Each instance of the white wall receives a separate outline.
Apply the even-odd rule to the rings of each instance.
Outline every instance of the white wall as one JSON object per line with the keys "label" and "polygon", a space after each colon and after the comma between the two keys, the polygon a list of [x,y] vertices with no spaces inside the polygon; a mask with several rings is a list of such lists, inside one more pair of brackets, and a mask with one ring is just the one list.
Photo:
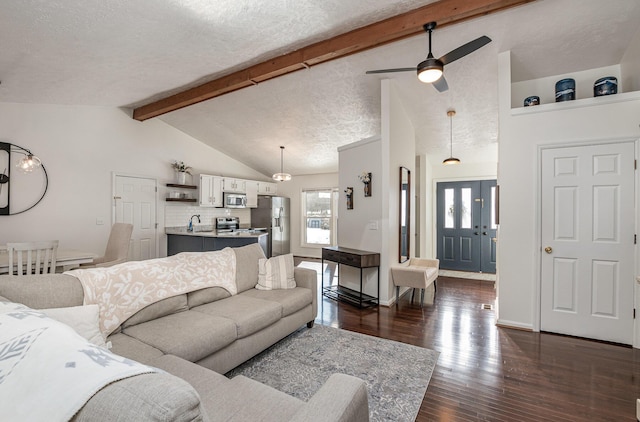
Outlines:
{"label": "white wall", "polygon": [[[49,176],[49,189],[43,201],[30,211],[14,216],[0,216],[0,245],[12,241],[59,239],[61,248],[83,249],[99,254],[103,253],[109,233],[112,219],[112,173],[116,172],[157,178],[159,187],[157,220],[159,224],[158,241],[160,256],[166,255],[166,238],[164,234],[165,183],[174,181],[174,173],[169,164],[174,160],[183,161],[194,168],[194,173],[223,174],[258,180],[267,180],[265,176],[192,138],[157,119],[152,119],[142,123],[131,119],[126,113],[117,108],[103,107],[0,103],[0,141],[13,143],[29,149],[41,158]],[[96,225],[96,219],[104,219],[105,225]]]}
{"label": "white wall", "polygon": [[[538,147],[545,145],[578,143],[588,141],[617,139],[636,139],[640,137],[638,126],[640,122],[640,96],[625,102],[601,103],[584,107],[566,108],[571,105],[564,105],[556,111],[552,108],[548,111],[531,110],[525,114],[511,111],[510,52],[499,54],[500,141],[499,146],[500,223],[498,247],[498,322],[505,325],[533,329],[537,329],[539,323],[538,292],[540,256],[540,247],[538,237],[538,215],[539,205],[537,201],[538,183]],[[589,105],[593,99],[587,99]]]}
{"label": "white wall", "polygon": [[295,256],[310,257],[321,258],[321,247],[311,248],[302,246],[302,204],[301,198],[303,189],[332,188],[338,187],[338,173],[329,173],[325,174],[293,176],[291,181],[278,183],[278,195],[290,198],[291,251]]}

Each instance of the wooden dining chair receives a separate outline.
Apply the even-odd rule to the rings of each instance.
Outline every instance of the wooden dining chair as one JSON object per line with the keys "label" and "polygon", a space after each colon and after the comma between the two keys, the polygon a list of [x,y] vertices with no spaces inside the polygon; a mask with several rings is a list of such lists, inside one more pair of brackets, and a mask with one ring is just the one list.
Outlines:
{"label": "wooden dining chair", "polygon": [[13,276],[15,267],[15,274],[19,276],[33,274],[42,274],[55,273],[56,263],[56,255],[59,241],[54,241],[23,242],[17,243],[7,243],[7,248],[9,259],[9,274]]}

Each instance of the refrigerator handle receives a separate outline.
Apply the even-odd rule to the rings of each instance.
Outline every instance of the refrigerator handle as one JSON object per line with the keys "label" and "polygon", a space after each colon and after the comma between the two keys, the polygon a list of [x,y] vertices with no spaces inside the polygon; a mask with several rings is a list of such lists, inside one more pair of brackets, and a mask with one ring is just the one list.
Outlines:
{"label": "refrigerator handle", "polygon": [[283,227],[281,223],[281,217],[284,212],[284,211],[283,207],[280,207],[279,212],[278,225],[280,229],[280,232],[283,232]]}

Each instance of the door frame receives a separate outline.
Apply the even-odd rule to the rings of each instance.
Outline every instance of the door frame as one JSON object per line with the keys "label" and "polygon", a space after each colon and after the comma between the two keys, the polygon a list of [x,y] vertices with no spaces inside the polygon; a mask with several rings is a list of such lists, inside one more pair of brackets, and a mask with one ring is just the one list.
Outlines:
{"label": "door frame", "polygon": [[[116,194],[116,177],[122,177],[141,178],[155,181],[155,187],[154,205],[155,209],[155,240],[156,238],[155,253],[156,257],[160,257],[159,250],[160,252],[160,243],[159,228],[164,232],[164,222],[160,228],[159,219],[160,221],[158,202],[158,196],[159,192],[158,187],[158,180],[157,178],[141,174],[129,173],[125,173],[112,171],[112,185],[110,202],[111,200],[111,218],[112,226],[116,221],[116,201],[114,198]],[[162,221],[164,221],[164,214],[162,217]]]}
{"label": "door frame", "polygon": [[[484,175],[482,176],[469,176],[453,177],[432,179],[432,202],[431,206],[432,210],[432,220],[430,225],[431,227],[432,233],[437,233],[437,184],[443,182],[453,182],[476,181],[496,180],[499,186],[499,181],[497,175]],[[437,254],[437,234],[431,236],[432,249],[434,256]],[[495,236],[499,237],[499,230]],[[498,268],[496,268],[496,277],[498,272]]]}
{"label": "door frame", "polygon": [[[533,331],[540,332],[541,326],[542,258],[542,155],[544,150],[570,148],[612,144],[616,143],[633,142],[635,149],[635,160],[638,161],[640,138],[634,137],[619,137],[602,139],[586,140],[575,142],[562,142],[546,144],[537,146],[536,179],[536,200],[534,228],[535,232],[534,241],[534,258],[537,265],[534,265],[534,275],[533,308],[534,312],[533,319]],[[637,233],[640,226],[640,217],[638,213],[638,200],[640,193],[640,186],[638,175],[640,171],[636,170],[634,176],[634,213],[636,217],[634,223],[634,232]],[[640,348],[640,326],[637,319],[634,319],[633,328],[633,348]],[[634,282],[634,308],[638,308],[640,301],[640,293],[639,282]],[[640,275],[638,253],[638,243],[634,247],[634,270],[636,275]]]}

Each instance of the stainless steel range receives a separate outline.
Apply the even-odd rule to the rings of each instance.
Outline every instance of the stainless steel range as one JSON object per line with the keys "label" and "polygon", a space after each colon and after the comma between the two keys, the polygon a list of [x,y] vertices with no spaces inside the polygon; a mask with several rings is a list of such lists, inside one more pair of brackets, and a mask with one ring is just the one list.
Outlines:
{"label": "stainless steel range", "polygon": [[216,229],[218,233],[231,232],[239,230],[239,217],[216,217]]}

